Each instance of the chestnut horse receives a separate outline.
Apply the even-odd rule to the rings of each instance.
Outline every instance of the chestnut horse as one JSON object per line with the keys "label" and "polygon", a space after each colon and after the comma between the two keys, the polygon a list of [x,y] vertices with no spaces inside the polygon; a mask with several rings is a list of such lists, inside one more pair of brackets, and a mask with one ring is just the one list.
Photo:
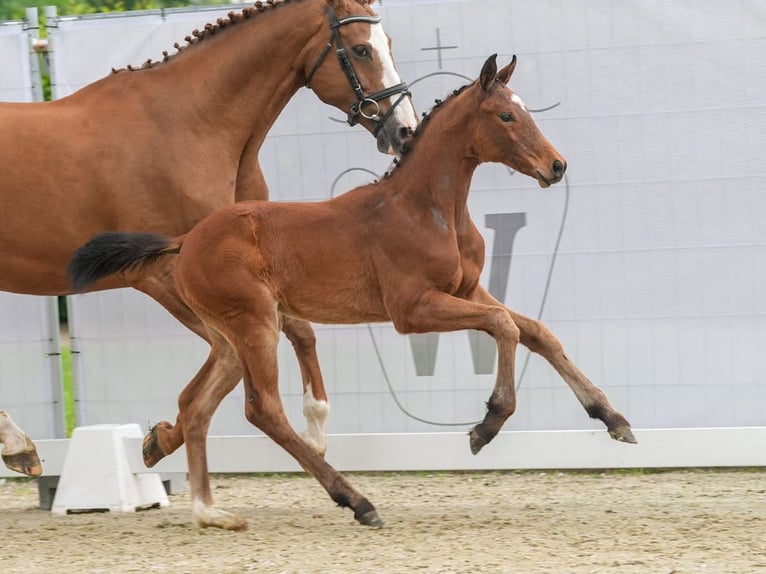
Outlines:
{"label": "chestnut horse", "polygon": [[34,445],[28,436],[22,431],[5,411],[0,410],[0,442],[3,446],[2,453],[3,463],[11,470],[33,476],[39,476],[42,472],[41,464]]}
{"label": "chestnut horse", "polygon": [[[331,200],[315,203],[242,203],[213,213],[187,234],[174,238],[144,233],[109,233],[96,236],[79,250],[68,268],[76,291],[112,273],[128,278],[169,258],[178,259],[174,271],[177,288],[187,304],[205,321],[214,350],[239,358],[243,366],[247,419],[279,444],[322,484],[335,502],[351,508],[359,523],[376,526],[383,524],[372,504],[293,431],[284,413],[278,391],[277,350],[280,315],[322,323],[351,323],[391,321],[400,334],[471,329],[486,331],[498,345],[498,371],[485,418],[469,432],[471,450],[475,454],[495,436],[515,409],[515,350],[520,341],[544,356],[563,377],[591,417],[600,418],[617,441],[635,442],[628,422],[566,356],[560,343],[544,325],[506,308],[478,283],[485,258],[483,239],[469,215],[467,201],[473,171],[481,162],[499,162],[536,179],[543,188],[561,180],[567,167],[564,159],[539,131],[520,98],[506,86],[517,58],[498,72],[494,55],[485,62],[478,80],[456,92],[426,117],[405,147],[397,167],[379,182],[357,188]],[[188,446],[193,518],[197,526],[246,527],[244,519],[214,508],[207,476],[194,461],[206,455]],[[189,404],[186,421],[209,418],[225,389],[217,387]]]}
{"label": "chestnut horse", "polygon": [[[228,16],[186,38],[188,44],[161,62],[147,62],[141,69],[123,69],[58,100],[44,103],[0,103],[0,214],[0,290],[32,295],[64,295],[70,292],[66,266],[76,248],[96,233],[109,230],[149,231],[173,235],[183,233],[216,209],[247,199],[268,199],[268,191],[257,157],[267,132],[290,98],[305,84],[315,91],[320,99],[348,113],[348,124],[358,123],[374,134],[381,152],[398,152],[403,137],[418,125],[407,87],[394,68],[389,40],[371,6],[375,0],[271,0]],[[178,295],[172,279],[172,260],[149,275],[111,278],[94,286],[94,290],[131,286],[149,294],[198,335],[209,338],[203,324]],[[298,355],[305,393],[316,405],[326,405],[326,396],[315,352],[313,331],[307,323],[287,318],[283,326]],[[242,375],[237,359],[215,348],[204,370],[181,397],[181,413],[191,397],[208,393],[213,384],[232,390]],[[144,453],[149,466],[184,443],[183,417],[175,427],[163,422],[147,436]],[[9,441],[5,446],[8,455],[37,461],[30,469],[40,464],[31,441]],[[306,438],[319,449],[323,434]],[[310,430],[318,425],[310,419]]]}

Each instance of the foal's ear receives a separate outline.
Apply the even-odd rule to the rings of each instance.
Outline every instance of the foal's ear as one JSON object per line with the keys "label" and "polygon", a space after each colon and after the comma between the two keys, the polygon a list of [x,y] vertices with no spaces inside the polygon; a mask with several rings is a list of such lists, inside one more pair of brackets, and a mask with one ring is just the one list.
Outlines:
{"label": "foal's ear", "polygon": [[492,54],[485,62],[481,71],[480,78],[480,83],[483,90],[488,91],[492,87],[497,75],[497,66],[496,62],[497,54]]}
{"label": "foal's ear", "polygon": [[511,62],[497,73],[497,79],[504,84],[507,84],[515,68],[517,60],[515,54],[514,54]]}

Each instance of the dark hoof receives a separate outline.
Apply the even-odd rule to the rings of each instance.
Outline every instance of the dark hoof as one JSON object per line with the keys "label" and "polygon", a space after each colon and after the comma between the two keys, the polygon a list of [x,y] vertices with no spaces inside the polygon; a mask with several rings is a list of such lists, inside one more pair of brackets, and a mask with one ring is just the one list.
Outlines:
{"label": "dark hoof", "polygon": [[42,467],[38,456],[36,450],[24,452],[9,455],[2,455],[2,459],[5,466],[11,470],[33,477],[41,476],[42,472]]}
{"label": "dark hoof", "polygon": [[628,426],[622,426],[614,429],[610,429],[608,432],[612,438],[618,441],[633,444],[637,444],[637,441],[634,436],[630,427]]}
{"label": "dark hoof", "polygon": [[144,463],[147,468],[151,468],[156,465],[159,461],[163,459],[166,455],[159,445],[159,441],[157,433],[157,429],[160,425],[167,430],[172,429],[172,425],[166,422],[161,422],[151,428],[151,429],[143,439],[142,448],[142,452]]}
{"label": "dark hoof", "polygon": [[476,455],[489,441],[479,435],[475,428],[469,432],[469,436],[470,448],[473,455]]}
{"label": "dark hoof", "polygon": [[383,527],[384,523],[375,509],[367,512],[358,518],[358,522],[363,525],[378,528]]}

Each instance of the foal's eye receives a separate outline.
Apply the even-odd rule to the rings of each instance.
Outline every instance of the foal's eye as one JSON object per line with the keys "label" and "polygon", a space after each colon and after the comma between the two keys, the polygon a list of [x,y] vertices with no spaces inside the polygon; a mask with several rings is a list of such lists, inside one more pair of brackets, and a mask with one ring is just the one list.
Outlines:
{"label": "foal's eye", "polygon": [[513,121],[513,117],[512,114],[508,113],[503,113],[499,115],[499,116],[502,121],[507,123]]}
{"label": "foal's eye", "polygon": [[361,44],[355,46],[352,48],[356,56],[362,58],[366,58],[370,56],[370,50],[365,44]]}

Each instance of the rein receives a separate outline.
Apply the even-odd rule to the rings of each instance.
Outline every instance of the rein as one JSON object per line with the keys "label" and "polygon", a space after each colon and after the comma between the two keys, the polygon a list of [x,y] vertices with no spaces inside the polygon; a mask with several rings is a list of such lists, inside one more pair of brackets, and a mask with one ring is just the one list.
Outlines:
{"label": "rein", "polygon": [[[305,86],[310,89],[311,80],[334,44],[336,45],[336,52],[340,66],[353,90],[357,99],[348,111],[347,122],[351,127],[358,123],[360,115],[365,118],[376,122],[373,134],[376,136],[399,103],[410,94],[407,83],[403,82],[371,94],[365,95],[341,40],[339,29],[343,25],[356,22],[362,22],[372,24],[380,23],[381,16],[351,16],[338,20],[334,9],[329,7],[328,12],[331,34],[330,39],[307,75]],[[381,116],[378,102],[399,93],[399,97],[388,110]],[[373,106],[374,110],[371,114],[364,111],[365,106]]]}

